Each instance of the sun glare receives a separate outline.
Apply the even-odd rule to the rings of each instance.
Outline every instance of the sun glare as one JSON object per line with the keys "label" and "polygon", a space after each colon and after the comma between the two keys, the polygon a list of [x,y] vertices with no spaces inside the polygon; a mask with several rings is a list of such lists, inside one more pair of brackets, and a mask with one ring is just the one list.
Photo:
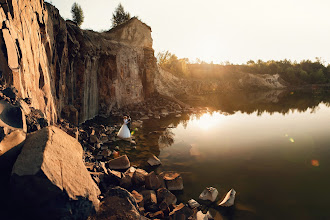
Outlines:
{"label": "sun glare", "polygon": [[195,118],[193,121],[193,122],[195,125],[203,130],[208,130],[217,126],[217,123],[218,125],[223,118],[225,116],[219,113],[212,113],[214,114],[209,113],[205,113],[199,118]]}

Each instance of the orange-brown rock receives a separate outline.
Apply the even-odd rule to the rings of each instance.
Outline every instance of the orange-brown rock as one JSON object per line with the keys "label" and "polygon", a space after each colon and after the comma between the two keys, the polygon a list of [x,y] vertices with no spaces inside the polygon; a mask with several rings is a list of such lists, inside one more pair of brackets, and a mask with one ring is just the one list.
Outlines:
{"label": "orange-brown rock", "polygon": [[82,160],[83,152],[82,148],[78,141],[58,128],[51,126],[30,134],[27,138],[22,150],[14,165],[11,180],[13,204],[22,212],[27,211],[42,219],[47,219],[51,212],[53,218],[65,217],[75,219],[85,219],[92,212],[98,208],[99,204],[98,196],[101,192],[93,181]]}
{"label": "orange-brown rock", "polygon": [[142,101],[154,92],[154,77],[158,70],[152,47],[151,28],[134,17],[127,22],[109,31],[100,33],[88,30],[82,30],[73,22],[64,20],[55,7],[41,0],[33,0],[29,1],[21,0],[7,0],[6,3],[0,5],[0,46],[4,49],[0,51],[0,70],[2,74],[2,83],[17,87],[19,98],[31,98],[31,106],[42,111],[50,123],[54,123],[59,116],[66,117],[74,123],[80,123],[100,113],[108,113],[114,106],[119,107]]}

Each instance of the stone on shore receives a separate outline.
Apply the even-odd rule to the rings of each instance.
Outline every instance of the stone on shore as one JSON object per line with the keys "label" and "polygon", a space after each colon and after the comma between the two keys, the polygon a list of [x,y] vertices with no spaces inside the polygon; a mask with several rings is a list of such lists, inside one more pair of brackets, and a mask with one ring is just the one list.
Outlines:
{"label": "stone on shore", "polygon": [[157,204],[157,198],[156,194],[154,190],[143,190],[141,193],[143,197],[143,201],[144,207],[147,211],[155,212],[159,210],[159,208]]}
{"label": "stone on shore", "polygon": [[187,219],[193,215],[193,210],[188,207],[182,203],[181,203],[177,206],[176,206],[174,210],[169,214],[171,220],[172,219]]}
{"label": "stone on shore", "polygon": [[22,212],[32,212],[37,218],[48,219],[51,212],[52,218],[86,219],[91,213],[98,209],[99,205],[98,195],[100,191],[92,179],[82,160],[83,150],[78,141],[56,127],[50,126],[30,134],[27,138],[21,153],[18,157],[12,171],[11,182],[13,204]]}
{"label": "stone on shore", "polygon": [[236,192],[234,189],[231,189],[226,195],[224,199],[219,203],[219,206],[228,207],[232,206],[233,204],[234,206],[234,203]]}
{"label": "stone on shore", "polygon": [[147,189],[151,189],[156,190],[160,188],[161,187],[165,186],[164,180],[160,177],[156,175],[154,171],[150,172],[146,177],[145,175],[145,186]]}
{"label": "stone on shore", "polygon": [[169,190],[165,188],[161,188],[157,190],[157,198],[159,202],[159,203],[164,202],[168,205],[168,206],[172,204],[176,204],[177,200],[176,196],[169,191]]}
{"label": "stone on shore", "polygon": [[143,201],[143,196],[139,193],[137,191],[133,190],[131,193],[132,195],[135,199],[137,203],[137,205],[138,203],[140,207],[142,205],[140,205]]}
{"label": "stone on shore", "polygon": [[192,199],[191,198],[188,202],[188,205],[192,208],[196,208],[200,207],[200,205],[196,200]]}
{"label": "stone on shore", "polygon": [[153,155],[148,159],[147,163],[151,166],[156,166],[161,165],[161,161],[154,155]]}
{"label": "stone on shore", "polygon": [[203,200],[208,200],[212,202],[214,202],[216,199],[218,195],[218,190],[216,188],[212,187],[208,187],[200,194],[199,198]]}
{"label": "stone on shore", "polygon": [[160,176],[162,176],[165,181],[167,188],[170,190],[176,191],[177,190],[183,190],[184,186],[183,185],[183,180],[179,173],[173,172],[171,171],[161,172]]}
{"label": "stone on shore", "polygon": [[107,219],[134,220],[138,220],[143,219],[139,212],[139,208],[135,199],[132,195],[131,193],[124,189],[119,187],[115,187],[111,189],[110,189],[106,195],[105,198],[100,207],[100,211],[97,214],[94,219]]}
{"label": "stone on shore", "polygon": [[130,167],[130,162],[127,156],[128,155],[125,155],[118,157],[109,161],[108,164],[108,168],[116,170],[121,170],[126,169]]}
{"label": "stone on shore", "polygon": [[145,178],[148,174],[145,170],[141,169],[136,169],[133,175],[132,179],[132,183],[137,186],[141,186],[145,184]]}

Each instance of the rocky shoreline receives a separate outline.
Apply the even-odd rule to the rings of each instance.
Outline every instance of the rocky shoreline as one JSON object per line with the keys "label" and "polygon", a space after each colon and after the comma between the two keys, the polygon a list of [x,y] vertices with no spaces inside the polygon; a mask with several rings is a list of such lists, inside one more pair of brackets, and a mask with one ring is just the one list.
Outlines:
{"label": "rocky shoreline", "polygon": [[[116,219],[212,219],[212,214],[216,215],[215,208],[225,213],[232,209],[218,206],[215,198],[210,201],[199,198],[191,201],[187,204],[182,203],[178,204],[175,194],[184,189],[184,181],[180,173],[173,171],[155,172],[155,167],[161,166],[161,161],[152,153],[146,161],[149,172],[132,164],[129,158],[130,152],[136,149],[137,142],[134,134],[130,140],[121,140],[116,135],[121,125],[120,121],[123,115],[129,114],[133,119],[131,130],[135,131],[143,126],[143,121],[151,118],[157,120],[164,117],[172,116],[179,117],[185,113],[194,113],[205,110],[192,108],[160,96],[151,98],[142,103],[120,109],[113,109],[108,118],[99,118],[79,125],[75,125],[64,119],[60,119],[55,126],[50,126],[45,116],[39,111],[29,106],[29,100],[18,99],[15,88],[1,88],[0,98],[14,108],[20,109],[23,113],[22,121],[26,121],[26,127],[21,129],[27,136],[26,140],[18,144],[9,142],[9,148],[18,148],[15,155],[11,156],[13,169],[6,172],[8,183],[2,183],[4,190],[10,192],[4,200],[26,211],[22,212],[37,218],[46,216],[46,210],[53,212],[54,219],[64,219],[68,217],[74,219],[84,219],[91,215],[89,219],[108,219],[112,217]],[[43,211],[36,209],[39,203],[31,204],[25,204],[30,200],[36,201],[43,200],[46,204]],[[0,145],[13,132],[4,132]],[[10,127],[11,121],[6,121],[7,124],[2,124],[3,128]],[[45,186],[53,188],[53,190],[40,190]],[[0,158],[0,162],[4,163],[2,159],[7,152],[3,152]],[[52,209],[55,203],[61,211]],[[103,125],[98,121],[106,121],[107,126]],[[63,177],[64,174],[70,176],[69,180]],[[62,163],[71,164],[65,167]],[[88,193],[83,196],[82,190]],[[90,177],[82,177],[88,173]],[[61,165],[57,168],[59,160]],[[55,191],[57,196],[52,195]],[[52,155],[47,157],[47,153]],[[59,171],[61,175],[57,177]],[[58,183],[59,179],[63,183]],[[38,195],[42,192],[43,196]]]}

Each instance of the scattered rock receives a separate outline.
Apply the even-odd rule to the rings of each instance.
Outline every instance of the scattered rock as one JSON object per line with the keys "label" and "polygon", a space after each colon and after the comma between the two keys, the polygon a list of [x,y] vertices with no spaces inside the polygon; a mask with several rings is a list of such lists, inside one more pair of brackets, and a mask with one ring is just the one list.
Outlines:
{"label": "scattered rock", "polygon": [[196,208],[200,207],[200,205],[196,200],[192,199],[191,198],[188,202],[188,205],[192,208]]}
{"label": "scattered rock", "polygon": [[137,186],[141,186],[145,184],[145,178],[148,174],[145,170],[141,169],[136,169],[136,170],[133,175],[132,179],[132,183],[136,185]]}
{"label": "scattered rock", "polygon": [[100,207],[100,210],[95,217],[95,219],[116,219],[125,220],[123,219],[134,220],[143,219],[139,212],[139,208],[134,198],[131,193],[124,189],[119,187],[115,187],[115,188],[110,189],[106,195],[105,194],[105,198]]}
{"label": "scattered rock", "polygon": [[150,118],[146,115],[142,117],[141,116],[141,120],[148,120]]}
{"label": "scattered rock", "polygon": [[175,190],[173,191],[179,190],[183,190],[184,186],[183,185],[183,180],[179,173],[173,172],[171,171],[161,172],[160,176],[162,176],[165,181],[166,185],[169,190]]}
{"label": "scattered rock", "polygon": [[209,211],[205,214],[201,211],[198,211],[196,214],[196,215],[195,219],[198,220],[209,220],[213,219],[213,218]]}
{"label": "scattered rock", "polygon": [[214,202],[216,199],[218,195],[218,190],[216,188],[212,187],[208,187],[200,194],[199,198],[203,200],[208,200],[212,202]]}
{"label": "scattered rock", "polygon": [[148,205],[146,206],[152,205],[156,205],[157,203],[157,198],[156,194],[154,190],[144,190],[140,193],[142,194],[145,206]]}
{"label": "scattered rock", "polygon": [[147,175],[145,177],[145,186],[147,189],[151,189],[156,190],[165,185],[163,179],[160,177],[156,175],[154,171],[151,172]]}
{"label": "scattered rock", "polygon": [[193,215],[193,211],[188,207],[182,203],[180,203],[169,215],[171,219],[187,219]]}
{"label": "scattered rock", "polygon": [[126,189],[128,189],[132,187],[132,177],[128,175],[124,174],[123,174],[122,178],[120,180],[120,186]]}
{"label": "scattered rock", "polygon": [[121,170],[126,169],[130,167],[130,162],[127,156],[128,155],[125,155],[118,157],[109,161],[108,164],[108,168],[117,170]]}
{"label": "scattered rock", "polygon": [[137,191],[133,190],[131,193],[133,197],[134,197],[136,201],[139,205],[140,207],[141,205],[139,204],[141,204],[143,200],[143,196],[139,193]]}
{"label": "scattered rock", "polygon": [[176,204],[177,200],[176,196],[169,191],[169,190],[165,188],[161,188],[157,190],[157,197],[159,202],[165,202],[168,206],[172,204]]}
{"label": "scattered rock", "polygon": [[234,205],[234,203],[236,192],[234,189],[231,189],[226,195],[224,199],[219,203],[219,206],[228,207]]}
{"label": "scattered rock", "polygon": [[148,159],[147,163],[151,166],[156,166],[161,165],[161,161],[154,155],[153,155]]}

